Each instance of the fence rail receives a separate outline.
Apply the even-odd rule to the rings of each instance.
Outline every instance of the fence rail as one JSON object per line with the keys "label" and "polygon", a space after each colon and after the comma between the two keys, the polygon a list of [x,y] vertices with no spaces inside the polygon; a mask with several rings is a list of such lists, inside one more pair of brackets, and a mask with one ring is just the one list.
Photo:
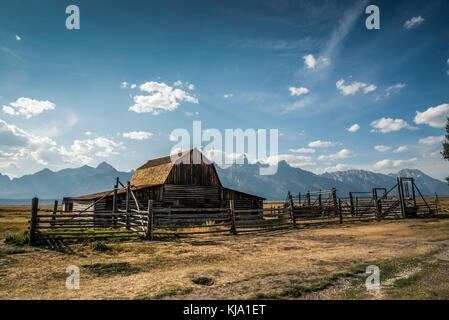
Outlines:
{"label": "fence rail", "polygon": [[[433,201],[424,199],[410,203],[411,199],[393,198],[381,198],[351,197],[347,199],[337,198],[335,189],[328,191],[322,191],[295,196],[290,194],[285,202],[271,202],[271,207],[259,209],[235,209],[234,199],[229,201],[229,206],[225,208],[168,208],[154,207],[154,202],[150,200],[144,210],[131,209],[127,211],[116,209],[117,212],[85,210],[67,212],[62,210],[58,210],[58,203],[55,201],[53,210],[39,210],[38,199],[33,197],[30,224],[30,244],[35,244],[42,240],[54,239],[71,240],[110,238],[118,237],[122,238],[141,237],[151,240],[155,238],[199,234],[234,234],[258,231],[266,231],[283,229],[323,223],[343,223],[357,221],[392,219],[404,218],[408,216],[427,214],[435,214],[449,211],[438,207],[438,197]],[[402,209],[408,205],[416,210],[404,216]]]}

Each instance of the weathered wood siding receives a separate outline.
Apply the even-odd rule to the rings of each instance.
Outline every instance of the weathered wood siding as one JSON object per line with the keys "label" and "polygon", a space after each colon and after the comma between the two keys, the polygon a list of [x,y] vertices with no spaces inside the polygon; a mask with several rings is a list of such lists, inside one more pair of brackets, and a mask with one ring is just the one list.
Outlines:
{"label": "weathered wood siding", "polygon": [[163,201],[165,206],[194,207],[209,207],[216,208],[220,206],[221,200],[221,192],[219,187],[209,186],[183,185],[173,185],[165,184],[164,189]]}
{"label": "weathered wood siding", "polygon": [[203,162],[202,164],[177,164],[173,165],[172,169],[169,174],[165,182],[166,184],[179,185],[186,185],[209,186],[213,186],[220,187],[221,185],[219,178],[212,164],[207,164]]}
{"label": "weathered wood siding", "polygon": [[222,188],[222,194],[223,206],[230,200],[235,200],[234,205],[236,210],[253,209],[263,209],[263,199],[255,196],[227,188]]}
{"label": "weathered wood siding", "polygon": [[77,199],[73,200],[73,205],[72,209],[74,212],[86,210],[90,205],[91,207],[87,210],[90,212],[93,212],[95,208],[92,206],[91,205],[96,201],[94,200],[80,200]]}

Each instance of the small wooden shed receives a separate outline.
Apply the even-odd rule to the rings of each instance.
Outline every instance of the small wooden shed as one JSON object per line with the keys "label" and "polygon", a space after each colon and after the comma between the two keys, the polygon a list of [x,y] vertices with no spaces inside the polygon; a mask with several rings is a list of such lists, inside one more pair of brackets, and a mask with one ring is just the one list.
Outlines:
{"label": "small wooden shed", "polygon": [[115,197],[113,190],[77,197],[64,198],[64,206],[74,211],[85,210],[97,212],[113,210],[113,202],[116,198],[116,208],[125,209],[128,198],[129,209],[147,209],[148,200],[154,200],[154,207],[191,208],[213,208],[229,206],[229,200],[235,200],[235,209],[262,209],[264,198],[235,190],[223,187],[213,164],[196,148],[177,155],[176,159],[170,156],[150,160],[136,170],[130,182],[130,187],[133,196],[128,196],[125,188],[117,189]]}

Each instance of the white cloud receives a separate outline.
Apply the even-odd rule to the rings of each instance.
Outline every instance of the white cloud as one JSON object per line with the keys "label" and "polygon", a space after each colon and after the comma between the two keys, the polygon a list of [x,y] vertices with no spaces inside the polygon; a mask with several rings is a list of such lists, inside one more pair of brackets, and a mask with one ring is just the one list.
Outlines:
{"label": "white cloud", "polygon": [[379,131],[383,133],[387,133],[393,131],[398,131],[402,129],[416,130],[418,128],[410,126],[406,121],[402,119],[382,118],[371,122],[371,124],[370,124],[374,129],[370,130],[373,132]]}
{"label": "white cloud", "polygon": [[373,85],[370,85],[364,88],[364,93],[366,94],[370,92],[375,91],[377,88],[377,86],[372,84]]}
{"label": "white cloud", "polygon": [[85,135],[89,136],[93,134],[92,133],[91,131],[87,131],[86,130]]}
{"label": "white cloud", "polygon": [[352,126],[347,129],[347,131],[352,132],[357,132],[360,128],[361,127],[357,124],[353,124]]}
{"label": "white cloud", "polygon": [[374,166],[375,169],[387,169],[403,167],[414,163],[419,160],[416,157],[414,158],[402,160],[394,160],[386,159],[376,162]]}
{"label": "white cloud", "polygon": [[234,96],[232,95],[234,94],[230,93],[228,94],[224,94],[223,98],[224,97],[226,99]]}
{"label": "white cloud", "polygon": [[138,86],[135,84],[131,84],[130,87],[132,89],[136,88]]}
{"label": "white cloud", "polygon": [[186,116],[196,116],[194,115],[198,116],[199,114],[199,112],[193,112],[195,113],[191,112],[185,112]]}
{"label": "white cloud", "polygon": [[386,96],[390,96],[392,93],[396,93],[400,91],[400,90],[406,86],[406,84],[402,83],[397,83],[397,84],[390,86],[386,89],[385,88],[386,93],[387,91]]}
{"label": "white cloud", "polygon": [[144,131],[132,131],[130,132],[122,133],[122,135],[123,137],[135,140],[145,140],[149,138],[149,137],[153,135],[153,133]]}
{"label": "white cloud", "polygon": [[97,156],[102,158],[106,158],[119,153],[115,149],[123,145],[114,141],[110,139],[103,137],[98,137],[94,139],[79,140],[75,140],[68,150],[64,147],[60,147],[58,150],[61,155],[68,157],[72,157],[80,162],[87,163],[91,162],[93,159],[90,157],[92,153]]}
{"label": "white cloud", "polygon": [[418,17],[413,17],[405,22],[404,25],[405,28],[409,30],[415,28],[421,24],[426,20],[420,16],[416,16]]}
{"label": "white cloud", "polygon": [[55,141],[48,137],[44,137],[31,134],[21,129],[14,125],[11,125],[0,119],[0,154],[0,158],[6,158],[10,161],[16,161],[23,160],[34,161],[39,164],[44,165],[60,166],[63,164],[86,164],[94,160],[91,156],[106,157],[119,153],[115,149],[122,145],[111,140],[103,137],[99,137],[94,139],[79,140],[75,140],[71,146],[67,148],[63,146],[58,147]]}
{"label": "white cloud", "polygon": [[429,136],[425,138],[419,139],[419,143],[421,144],[428,145],[433,145],[438,144],[445,140],[445,136],[443,135],[441,136]]}
{"label": "white cloud", "polygon": [[429,107],[426,111],[422,112],[416,111],[416,115],[413,121],[417,124],[426,124],[432,127],[441,128],[445,127],[446,123],[446,119],[449,115],[449,104],[445,103],[435,107]]}
{"label": "white cloud", "polygon": [[318,157],[318,160],[333,160],[342,159],[355,156],[355,154],[351,151],[347,149],[343,149],[338,152],[334,154],[326,155],[322,155]]}
{"label": "white cloud", "polygon": [[399,153],[403,152],[407,150],[407,147],[405,146],[400,146],[393,151],[395,153]]}
{"label": "white cloud", "polygon": [[308,54],[303,56],[304,64],[308,69],[323,68],[329,66],[331,62],[330,59],[331,58],[323,57],[319,57],[317,60],[312,54]]}
{"label": "white cloud", "polygon": [[173,111],[179,107],[181,101],[198,104],[198,99],[190,95],[185,91],[178,88],[174,89],[164,83],[160,83],[153,81],[140,85],[140,90],[151,94],[149,95],[135,95],[133,98],[135,104],[128,109],[138,113],[152,113],[153,115],[157,115],[164,111]]}
{"label": "white cloud", "polygon": [[122,88],[126,88],[128,86],[128,82],[125,81],[121,83],[120,86]]}
{"label": "white cloud", "polygon": [[385,152],[391,149],[391,147],[389,146],[377,145],[379,146],[375,146],[374,149],[377,151],[381,152]]}
{"label": "white cloud", "polygon": [[289,149],[290,152],[297,153],[315,153],[315,149],[309,148],[299,148],[297,149]]}
{"label": "white cloud", "polygon": [[364,93],[366,94],[373,91],[377,89],[377,87],[376,86],[372,84],[370,85],[366,83],[362,82],[354,82],[348,85],[345,85],[345,80],[341,79],[340,80],[336,82],[336,88],[340,90],[341,94],[346,95],[344,96],[351,95],[355,95],[359,90],[363,88],[364,89]]}
{"label": "white cloud", "polygon": [[316,65],[316,60],[312,54],[308,54],[308,55],[303,56],[304,62],[307,68],[312,69],[314,69]]}
{"label": "white cloud", "polygon": [[7,105],[3,105],[3,112],[12,115],[19,115],[23,116],[28,119],[34,116],[42,113],[46,110],[51,110],[55,109],[55,104],[49,101],[41,101],[29,98],[21,97],[16,102],[12,102]]}
{"label": "white cloud", "polygon": [[296,88],[294,87],[289,87],[290,95],[293,96],[301,96],[302,94],[306,94],[310,91],[307,88],[303,87]]}
{"label": "white cloud", "polygon": [[17,41],[20,41],[21,39],[21,37],[17,34],[16,33],[15,37]]}
{"label": "white cloud", "polygon": [[337,144],[329,141],[325,141],[317,140],[309,143],[308,146],[313,148],[316,147],[330,147],[335,145]]}
{"label": "white cloud", "polygon": [[190,90],[194,90],[195,88],[196,87],[192,84],[188,82],[183,83],[182,81],[178,80],[174,82],[173,85],[179,87],[185,87]]}

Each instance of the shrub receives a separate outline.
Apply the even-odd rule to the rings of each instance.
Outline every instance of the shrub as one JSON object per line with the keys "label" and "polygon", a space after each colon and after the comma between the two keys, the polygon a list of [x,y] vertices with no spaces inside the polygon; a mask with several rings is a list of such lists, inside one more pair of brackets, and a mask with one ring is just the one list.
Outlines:
{"label": "shrub", "polygon": [[204,277],[199,277],[191,280],[195,284],[206,286],[209,286],[214,284],[214,280],[212,278]]}
{"label": "shrub", "polygon": [[106,244],[101,241],[95,241],[92,246],[92,250],[95,251],[104,252],[110,250],[110,249]]}
{"label": "shrub", "polygon": [[29,232],[30,231],[26,230],[21,234],[16,234],[6,237],[5,242],[5,243],[23,246],[23,245],[27,245],[29,242]]}

